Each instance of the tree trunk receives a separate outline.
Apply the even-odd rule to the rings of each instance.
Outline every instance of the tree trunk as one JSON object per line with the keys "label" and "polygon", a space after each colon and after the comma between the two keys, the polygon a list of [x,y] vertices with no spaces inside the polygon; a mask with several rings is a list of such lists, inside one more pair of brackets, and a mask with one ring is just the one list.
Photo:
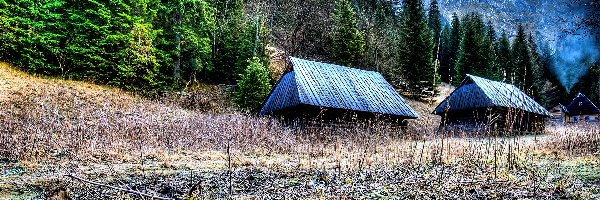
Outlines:
{"label": "tree trunk", "polygon": [[[176,30],[175,38],[176,48],[176,55],[175,62],[173,68],[173,79],[176,84],[179,84],[181,80],[181,66],[180,68],[181,60],[181,40],[179,30]],[[179,12],[178,12],[176,13],[175,14],[175,20],[176,26],[181,26],[182,21],[181,20],[181,16]]]}

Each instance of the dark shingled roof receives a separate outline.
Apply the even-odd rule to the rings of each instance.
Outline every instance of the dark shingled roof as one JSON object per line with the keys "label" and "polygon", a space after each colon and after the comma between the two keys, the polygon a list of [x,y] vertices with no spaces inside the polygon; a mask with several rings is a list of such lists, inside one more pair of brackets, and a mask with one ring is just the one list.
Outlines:
{"label": "dark shingled roof", "polygon": [[547,110],[532,99],[515,86],[510,84],[494,81],[471,75],[467,75],[467,76],[460,86],[448,97],[435,108],[433,114],[442,115],[445,111],[450,112],[465,111],[482,108],[501,107],[507,107],[519,109],[544,116],[552,116]]}
{"label": "dark shingled roof", "polygon": [[600,114],[600,109],[593,104],[584,94],[580,93],[571,101],[571,103],[567,106],[562,108],[564,109],[567,114],[572,115],[591,115]]}
{"label": "dark shingled roof", "polygon": [[260,111],[260,115],[270,114],[284,109],[301,105],[307,105],[381,114],[399,116],[410,119],[418,118],[418,115],[384,78],[381,74],[372,71],[368,71],[312,61],[305,60],[293,57],[290,58],[293,70],[283,75]]}

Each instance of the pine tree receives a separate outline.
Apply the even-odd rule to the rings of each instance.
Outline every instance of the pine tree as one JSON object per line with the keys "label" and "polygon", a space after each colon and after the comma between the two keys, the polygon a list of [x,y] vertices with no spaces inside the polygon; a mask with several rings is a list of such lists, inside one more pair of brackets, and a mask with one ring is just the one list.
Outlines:
{"label": "pine tree", "polygon": [[484,76],[494,80],[501,80],[502,76],[501,71],[497,62],[497,44],[496,33],[492,23],[488,21],[486,28],[486,34],[483,40],[482,49],[482,55],[484,55]]}
{"label": "pine tree", "polygon": [[401,29],[399,59],[400,66],[404,72],[404,75],[409,92],[414,95],[431,95],[434,89],[434,84],[437,80],[432,60],[433,44],[431,33],[427,25],[423,3],[421,0],[405,0],[402,6],[400,29]]}
{"label": "pine tree", "polygon": [[[466,74],[469,74],[481,76],[486,76],[487,72],[489,69],[485,54],[486,50],[484,47],[484,40],[485,36],[483,27],[484,27],[483,23],[479,14],[475,13],[471,13],[463,18],[463,35],[457,57],[457,61],[455,64],[455,80],[462,80]],[[454,82],[458,85],[461,82]]]}
{"label": "pine tree", "polygon": [[167,53],[169,58],[165,58],[164,66],[173,66],[165,69],[164,74],[172,75],[172,81],[177,85],[183,81],[188,82],[195,82],[199,79],[208,80],[208,76],[214,69],[212,61],[212,47],[215,28],[215,9],[207,2],[203,0],[176,0],[168,2],[160,11],[161,13],[160,26],[163,28],[162,43],[165,49],[173,49]]}
{"label": "pine tree", "polygon": [[512,51],[512,61],[513,67],[511,71],[510,77],[514,78],[511,81],[531,95],[531,89],[534,81],[532,67],[531,58],[523,25],[519,25],[517,35],[513,42]]}
{"label": "pine tree", "polygon": [[451,54],[452,56],[451,47],[451,31],[450,27],[446,26],[445,25],[441,32],[440,55],[440,63],[439,74],[442,82],[444,82],[449,83],[451,74],[452,74],[451,71],[453,68],[451,64]]}
{"label": "pine tree", "polygon": [[250,61],[241,78],[237,83],[238,88],[235,93],[235,103],[241,108],[248,111],[256,112],[260,107],[269,93],[271,88],[268,69],[263,65],[261,60],[257,57],[253,57]]}
{"label": "pine tree", "polygon": [[432,31],[433,37],[433,41],[434,45],[433,50],[433,54],[434,60],[439,59],[439,55],[438,54],[440,53],[438,48],[441,42],[440,37],[441,33],[441,29],[440,12],[438,6],[437,0],[431,0],[428,15],[428,26],[431,31]]}
{"label": "pine tree", "polygon": [[503,31],[499,40],[498,45],[497,61],[501,76],[501,80],[506,81],[507,81],[512,71],[511,54],[511,49],[509,40],[507,34]]}
{"label": "pine tree", "polygon": [[531,93],[534,98],[544,105],[546,104],[546,99],[542,98],[543,97],[542,92],[545,82],[543,74],[544,72],[542,64],[541,56],[538,49],[537,44],[531,32],[528,37],[528,49],[531,56],[530,58],[531,60],[532,70],[531,74],[532,78],[532,83],[533,85],[529,87]]}
{"label": "pine tree", "polygon": [[337,64],[348,66],[358,66],[365,51],[365,43],[363,34],[358,30],[355,13],[349,1],[350,0],[336,0],[336,5],[333,16],[335,26],[333,36],[333,57]]}
{"label": "pine tree", "polygon": [[[213,1],[213,7],[217,10],[215,23],[216,27],[213,46],[213,57],[214,72],[211,77],[215,82],[233,83],[240,78],[240,74],[244,72],[246,66],[248,66],[248,62],[253,56],[255,36],[255,20],[246,18],[244,0],[233,0],[231,1]],[[259,57],[265,56],[262,53]]]}
{"label": "pine tree", "polygon": [[462,29],[460,20],[457,14],[455,12],[452,17],[452,19],[451,26],[452,26],[450,38],[449,57],[450,61],[449,66],[451,68],[449,76],[449,80],[451,78],[453,78],[454,85],[455,84],[462,82],[463,78],[464,77],[458,76],[456,74],[456,70],[454,70],[458,59],[458,53],[460,49],[460,45],[462,37]]}

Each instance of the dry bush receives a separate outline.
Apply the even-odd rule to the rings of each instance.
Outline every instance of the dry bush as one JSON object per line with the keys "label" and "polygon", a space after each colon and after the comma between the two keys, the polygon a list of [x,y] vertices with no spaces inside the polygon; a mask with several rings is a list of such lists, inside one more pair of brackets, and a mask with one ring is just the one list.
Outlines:
{"label": "dry bush", "polygon": [[564,151],[570,154],[574,153],[581,154],[592,153],[596,153],[600,152],[600,131],[599,124],[593,123],[582,123],[580,124],[553,125],[550,129],[549,127],[549,132],[553,137],[550,138],[543,144],[546,149],[553,150],[557,150]]}

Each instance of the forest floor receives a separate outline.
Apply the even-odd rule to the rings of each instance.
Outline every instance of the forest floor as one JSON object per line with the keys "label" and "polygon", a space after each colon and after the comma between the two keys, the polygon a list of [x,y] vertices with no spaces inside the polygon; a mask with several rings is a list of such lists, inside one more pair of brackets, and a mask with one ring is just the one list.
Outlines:
{"label": "forest floor", "polygon": [[[79,82],[32,76],[14,69],[6,64],[0,63],[0,166],[0,199],[150,199],[147,195],[169,199],[208,199],[221,198],[248,199],[326,199],[337,198],[397,199],[416,198],[422,199],[541,198],[600,199],[600,130],[597,125],[564,126],[555,124],[548,124],[546,133],[538,135],[500,135],[470,136],[460,133],[437,134],[436,127],[439,122],[436,116],[429,115],[436,103],[408,102],[423,118],[411,121],[407,129],[401,130],[377,122],[347,127],[320,127],[300,130],[280,124],[273,120],[257,118],[235,112],[227,99],[226,87],[205,85],[185,94],[174,94],[154,100],[149,100],[114,88]],[[441,89],[451,91],[448,85]],[[129,192],[105,186],[118,187]]]}

